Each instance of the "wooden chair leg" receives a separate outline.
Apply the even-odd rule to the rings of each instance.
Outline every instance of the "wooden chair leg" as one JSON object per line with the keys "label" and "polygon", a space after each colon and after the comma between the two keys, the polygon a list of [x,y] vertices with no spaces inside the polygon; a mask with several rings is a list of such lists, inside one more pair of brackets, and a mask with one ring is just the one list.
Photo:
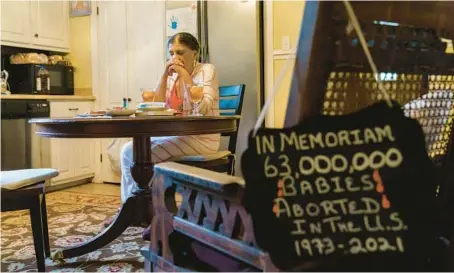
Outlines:
{"label": "wooden chair leg", "polygon": [[37,262],[38,272],[45,272],[45,257],[44,248],[43,227],[42,222],[41,207],[40,196],[35,196],[30,209],[30,214],[33,237],[35,252]]}
{"label": "wooden chair leg", "polygon": [[44,249],[46,257],[50,257],[50,247],[48,230],[47,213],[47,208],[46,203],[45,194],[42,194],[41,201],[41,209],[42,225],[43,235],[44,245]]}

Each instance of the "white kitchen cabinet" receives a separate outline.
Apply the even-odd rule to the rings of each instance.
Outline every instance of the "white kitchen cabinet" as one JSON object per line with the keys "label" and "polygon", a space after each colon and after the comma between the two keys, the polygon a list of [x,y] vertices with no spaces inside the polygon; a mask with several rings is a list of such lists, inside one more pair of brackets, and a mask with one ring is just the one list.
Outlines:
{"label": "white kitchen cabinet", "polygon": [[31,40],[30,29],[30,1],[0,1],[1,13],[1,40],[8,42],[14,42],[20,44],[29,44]]}
{"label": "white kitchen cabinet", "polygon": [[1,1],[1,44],[3,45],[45,50],[56,51],[69,52],[69,1],[53,1],[31,0],[24,1]]}
{"label": "white kitchen cabinet", "polygon": [[99,44],[98,56],[100,64],[99,77],[102,91],[103,89],[103,108],[110,108],[123,104],[123,98],[128,98],[127,81],[127,70],[128,65],[127,52],[126,13],[126,1],[99,1],[98,4],[100,12],[98,18],[98,46]]}
{"label": "white kitchen cabinet", "polygon": [[[95,163],[96,159],[95,152],[95,147],[97,139],[61,139],[53,138],[50,143],[51,155],[51,167],[59,170],[60,174],[56,178],[52,179],[52,185],[55,185],[82,179],[93,177],[95,172]],[[58,101],[54,102],[50,101],[51,118],[73,117],[78,114],[90,111],[93,107],[93,102],[72,102],[74,101],[62,102]]]}
{"label": "white kitchen cabinet", "polygon": [[74,164],[74,174],[76,177],[94,173],[95,171],[94,169],[96,157],[95,154],[95,140],[91,139],[73,139],[72,143],[74,147],[73,151],[71,151],[73,156],[75,160],[73,166]]}
{"label": "white kitchen cabinet", "polygon": [[32,34],[32,44],[40,46],[45,46],[63,48],[69,48],[69,1],[32,1],[31,6],[32,13],[31,11],[32,26],[31,30]]}
{"label": "white kitchen cabinet", "polygon": [[159,79],[165,65],[164,42],[165,2],[159,1],[99,1],[98,32],[98,40],[99,76],[103,99],[103,107],[109,108],[123,104],[123,98],[129,99],[129,107],[135,107],[141,100],[141,88],[156,88]]}
{"label": "white kitchen cabinet", "polygon": [[72,167],[73,163],[73,156],[71,153],[71,147],[74,141],[70,139],[50,139],[51,159],[51,167],[59,171],[59,175],[55,178],[52,179],[52,184],[57,181],[65,180],[74,177],[74,168]]}

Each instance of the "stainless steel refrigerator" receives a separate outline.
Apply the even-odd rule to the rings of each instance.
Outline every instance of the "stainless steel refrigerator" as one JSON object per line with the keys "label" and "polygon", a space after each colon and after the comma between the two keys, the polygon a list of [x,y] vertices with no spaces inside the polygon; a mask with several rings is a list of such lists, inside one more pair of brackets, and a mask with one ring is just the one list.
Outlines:
{"label": "stainless steel refrigerator", "polygon": [[[238,134],[237,147],[236,175],[241,176],[240,162],[241,154],[247,146],[247,138],[257,119],[258,112],[262,104],[262,93],[263,87],[262,80],[263,70],[261,36],[261,18],[262,3],[258,1],[246,1],[166,1],[166,29],[167,37],[176,32],[185,31],[190,32],[197,36],[201,45],[201,60],[215,65],[219,76],[220,86],[226,85],[245,84],[246,87],[242,112],[242,117]],[[221,143],[221,149],[227,149],[227,139]]]}

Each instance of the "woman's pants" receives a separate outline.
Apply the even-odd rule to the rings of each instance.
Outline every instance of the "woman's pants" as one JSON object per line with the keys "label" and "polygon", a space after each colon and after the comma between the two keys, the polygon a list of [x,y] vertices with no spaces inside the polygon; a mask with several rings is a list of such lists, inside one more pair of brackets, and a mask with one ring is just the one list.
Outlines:
{"label": "woman's pants", "polygon": [[[218,152],[220,140],[220,135],[204,135],[202,136],[188,136],[166,137],[156,137],[150,138],[152,155],[152,161],[154,164],[170,160],[175,157],[179,156],[190,155],[210,154]],[[128,142],[122,149],[121,154],[121,168],[122,172],[121,179],[121,201],[124,203],[137,186],[131,175],[130,167],[133,162],[132,149],[133,147],[132,142]]]}

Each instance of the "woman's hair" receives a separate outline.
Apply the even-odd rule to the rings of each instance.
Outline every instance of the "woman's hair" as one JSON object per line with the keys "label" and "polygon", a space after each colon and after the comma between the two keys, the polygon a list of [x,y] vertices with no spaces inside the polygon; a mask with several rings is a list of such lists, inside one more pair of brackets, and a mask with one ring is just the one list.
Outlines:
{"label": "woman's hair", "polygon": [[186,32],[180,32],[170,37],[168,41],[168,46],[171,44],[175,43],[176,40],[178,40],[178,42],[184,45],[192,50],[199,52],[200,47],[199,44],[198,40],[191,34]]}

